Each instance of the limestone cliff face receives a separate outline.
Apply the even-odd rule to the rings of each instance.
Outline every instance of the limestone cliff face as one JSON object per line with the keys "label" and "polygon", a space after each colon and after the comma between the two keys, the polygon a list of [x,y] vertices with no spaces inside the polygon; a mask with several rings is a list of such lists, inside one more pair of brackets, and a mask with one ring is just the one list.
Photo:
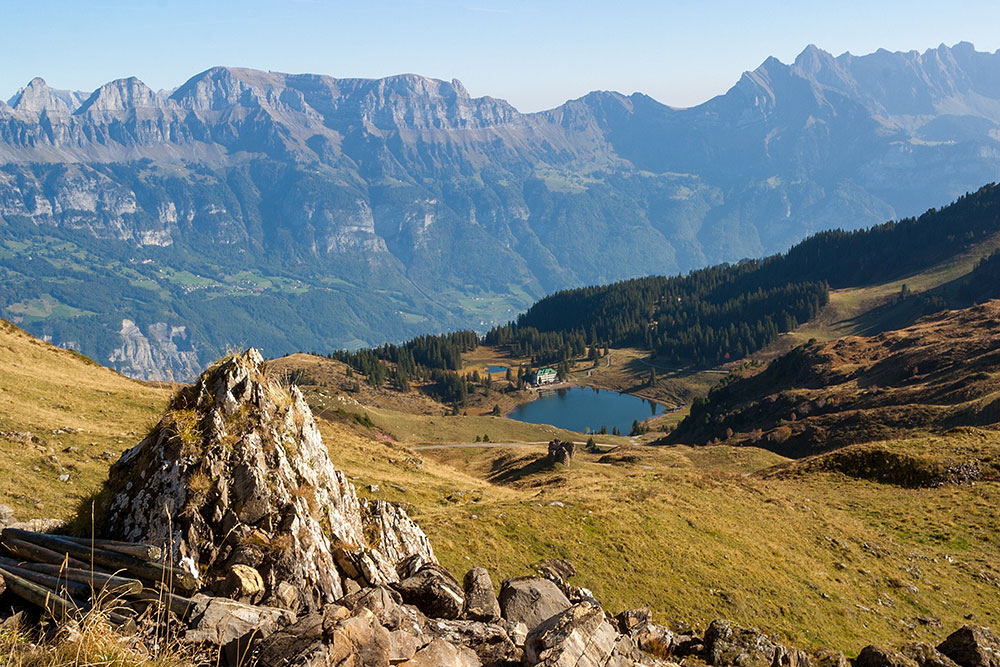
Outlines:
{"label": "limestone cliff face", "polygon": [[109,365],[133,377],[156,381],[179,381],[196,376],[200,368],[196,350],[191,346],[186,326],[172,326],[162,322],[155,323],[147,327],[147,336],[133,321],[126,318],[122,320],[121,328],[118,333],[122,344],[113,350],[107,360]]}
{"label": "limestone cliff face", "polygon": [[286,388],[271,380],[258,351],[251,349],[205,371],[194,386],[184,389],[175,399],[166,415],[144,440],[123,455],[112,468],[104,488],[106,504],[103,532],[110,537],[169,545],[181,566],[198,574],[208,589],[219,585],[236,564],[258,570],[269,597],[290,586],[298,591],[300,605],[310,609],[342,597],[346,578],[353,578],[366,586],[398,581],[395,564],[414,553],[431,562],[435,558],[426,537],[400,507],[363,504],[342,472],[334,468],[309,409],[296,387]]}

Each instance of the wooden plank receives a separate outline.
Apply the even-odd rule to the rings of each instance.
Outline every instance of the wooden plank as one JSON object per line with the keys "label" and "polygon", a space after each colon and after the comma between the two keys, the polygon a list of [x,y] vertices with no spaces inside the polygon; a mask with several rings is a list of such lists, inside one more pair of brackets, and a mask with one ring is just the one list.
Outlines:
{"label": "wooden plank", "polygon": [[147,589],[143,589],[143,591],[133,597],[139,600],[155,603],[161,603],[167,605],[171,612],[176,614],[183,619],[187,616],[195,604],[194,600],[174,594],[170,594],[154,590]]}
{"label": "wooden plank", "polygon": [[49,612],[55,618],[60,620],[68,617],[79,609],[72,602],[60,596],[54,591],[0,568],[0,574],[3,578],[9,591],[26,601]]}
{"label": "wooden plank", "polygon": [[7,559],[1,559],[5,562],[0,563],[0,567],[13,574],[57,592],[65,591],[70,599],[86,600],[90,598],[92,591],[89,585],[67,580],[56,575],[38,572],[18,566]]}

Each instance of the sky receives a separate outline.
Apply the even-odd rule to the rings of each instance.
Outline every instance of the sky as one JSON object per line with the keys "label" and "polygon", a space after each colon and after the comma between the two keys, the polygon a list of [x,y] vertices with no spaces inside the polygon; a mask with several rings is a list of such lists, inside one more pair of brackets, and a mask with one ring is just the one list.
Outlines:
{"label": "sky", "polygon": [[555,0],[369,0],[357,3],[328,0],[0,0],[4,55],[0,57],[0,99],[7,99],[36,75],[53,87],[90,91],[113,79],[136,75],[154,89],[171,89],[216,64],[295,73],[310,72],[342,77],[380,77],[404,72],[463,82],[472,95],[504,98],[524,113],[550,108],[594,90],[643,92],[672,107],[692,106],[723,92],[770,55],[789,63],[810,42],[835,55],[848,51],[860,55],[882,48],[909,52],[969,40],[982,52],[1000,49],[1000,3],[995,0],[908,1],[662,0],[573,1]]}

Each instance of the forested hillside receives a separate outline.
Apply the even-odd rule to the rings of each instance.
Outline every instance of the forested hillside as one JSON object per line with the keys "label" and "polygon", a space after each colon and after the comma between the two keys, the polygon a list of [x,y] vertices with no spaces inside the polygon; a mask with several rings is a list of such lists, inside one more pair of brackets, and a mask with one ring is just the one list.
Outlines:
{"label": "forested hillside", "polygon": [[[653,277],[558,292],[539,301],[513,323],[495,328],[486,335],[487,344],[509,346],[514,352],[547,360],[564,358],[573,348],[573,341],[582,337],[590,345],[639,346],[672,363],[710,364],[740,358],[771,343],[780,334],[813,317],[827,300],[827,288],[855,287],[904,277],[948,258],[1000,232],[1000,187],[992,183],[940,210],[933,209],[916,218],[909,218],[855,231],[835,230],[822,232],[792,247],[787,253],[760,260],[710,268],[671,278]],[[984,260],[969,278],[969,293],[980,299],[995,296],[1000,257],[994,255]]]}

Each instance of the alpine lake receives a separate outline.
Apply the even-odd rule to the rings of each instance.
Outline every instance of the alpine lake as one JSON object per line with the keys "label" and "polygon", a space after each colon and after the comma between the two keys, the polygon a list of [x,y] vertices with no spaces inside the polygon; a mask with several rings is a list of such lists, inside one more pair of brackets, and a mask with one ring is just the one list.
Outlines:
{"label": "alpine lake", "polygon": [[584,386],[575,386],[540,391],[540,397],[533,401],[518,406],[506,416],[522,422],[551,425],[560,428],[580,432],[599,432],[603,426],[609,434],[616,426],[620,433],[627,435],[631,430],[634,419],[640,422],[650,417],[661,414],[666,410],[664,406],[638,396]]}

